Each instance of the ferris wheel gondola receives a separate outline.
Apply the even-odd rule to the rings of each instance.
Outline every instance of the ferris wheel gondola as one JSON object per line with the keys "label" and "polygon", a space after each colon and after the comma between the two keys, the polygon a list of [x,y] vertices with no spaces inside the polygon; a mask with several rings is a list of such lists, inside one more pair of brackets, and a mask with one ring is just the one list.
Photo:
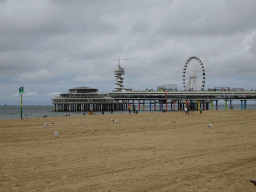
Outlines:
{"label": "ferris wheel gondola", "polygon": [[192,56],[186,62],[183,68],[183,73],[182,77],[183,85],[185,91],[199,90],[203,91],[205,86],[205,70],[202,62],[198,57]]}

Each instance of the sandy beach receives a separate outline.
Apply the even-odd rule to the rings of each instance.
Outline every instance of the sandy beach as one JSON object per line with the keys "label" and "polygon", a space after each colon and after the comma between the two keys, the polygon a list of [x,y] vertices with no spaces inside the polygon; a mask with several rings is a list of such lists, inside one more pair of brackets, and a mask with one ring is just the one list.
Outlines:
{"label": "sandy beach", "polygon": [[[124,191],[219,191],[228,192],[255,191],[256,187],[248,181],[256,178],[256,138],[255,133],[256,111],[250,110],[242,111],[204,111],[201,115],[198,111],[191,115],[186,115],[182,112],[123,114],[59,117],[35,118],[20,120],[0,120],[0,146],[1,150],[0,163],[0,191]],[[59,137],[54,136],[55,131],[59,133]],[[119,121],[119,123],[114,123],[111,119]],[[45,123],[49,126],[44,128]],[[212,123],[211,127],[206,126]]]}

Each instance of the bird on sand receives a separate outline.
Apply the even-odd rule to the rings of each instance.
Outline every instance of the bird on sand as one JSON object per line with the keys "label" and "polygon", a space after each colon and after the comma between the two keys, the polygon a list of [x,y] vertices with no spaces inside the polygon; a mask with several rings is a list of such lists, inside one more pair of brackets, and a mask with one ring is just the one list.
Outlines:
{"label": "bird on sand", "polygon": [[44,127],[45,128],[49,125],[45,124]]}
{"label": "bird on sand", "polygon": [[210,124],[206,127],[211,127],[213,125],[211,124]]}
{"label": "bird on sand", "polygon": [[116,119],[115,122],[115,123],[119,123]]}
{"label": "bird on sand", "polygon": [[58,133],[55,131],[54,135],[57,137],[58,137]]}

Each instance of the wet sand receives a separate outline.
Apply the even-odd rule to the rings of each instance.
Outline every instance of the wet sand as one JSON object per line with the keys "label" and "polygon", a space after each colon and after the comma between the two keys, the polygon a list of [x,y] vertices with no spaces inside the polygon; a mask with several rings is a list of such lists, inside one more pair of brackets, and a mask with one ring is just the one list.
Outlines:
{"label": "wet sand", "polygon": [[[220,191],[255,191],[256,187],[248,181],[256,178],[256,136],[255,131],[256,111],[204,111],[201,116],[198,111],[188,116],[181,112],[124,114],[59,117],[35,118],[20,120],[0,120],[0,191],[120,191]],[[59,132],[59,137],[54,136],[55,131]],[[115,119],[121,123],[115,123],[110,120]],[[206,126],[212,122],[212,127]],[[48,124],[47,128],[43,127]]]}

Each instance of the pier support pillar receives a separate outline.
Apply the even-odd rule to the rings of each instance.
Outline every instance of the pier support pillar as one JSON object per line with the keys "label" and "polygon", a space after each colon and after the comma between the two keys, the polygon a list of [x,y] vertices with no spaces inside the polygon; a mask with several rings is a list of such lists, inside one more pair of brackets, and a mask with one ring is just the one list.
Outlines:
{"label": "pier support pillar", "polygon": [[150,112],[151,110],[151,99],[150,101]]}
{"label": "pier support pillar", "polygon": [[241,110],[243,110],[243,100],[241,100]]}
{"label": "pier support pillar", "polygon": [[197,110],[200,110],[200,102],[198,100],[198,106]]}
{"label": "pier support pillar", "polygon": [[175,112],[175,99],[173,102],[173,108]]}
{"label": "pier support pillar", "polygon": [[244,100],[244,110],[246,110],[246,100]]}
{"label": "pier support pillar", "polygon": [[140,109],[140,99],[139,101],[139,111]]}
{"label": "pier support pillar", "polygon": [[218,110],[218,100],[216,100],[216,110]]}
{"label": "pier support pillar", "polygon": [[225,100],[225,110],[227,110],[227,100]]}
{"label": "pier support pillar", "polygon": [[167,99],[167,95],[166,98],[166,113],[168,110]]}
{"label": "pier support pillar", "polygon": [[213,101],[211,101],[211,110],[213,110]]}
{"label": "pier support pillar", "polygon": [[202,103],[203,107],[203,110],[205,110],[205,104],[203,99]]}
{"label": "pier support pillar", "polygon": [[143,100],[143,112],[145,109],[145,100]]}
{"label": "pier support pillar", "polygon": [[156,111],[156,99],[154,102],[154,111]]}

